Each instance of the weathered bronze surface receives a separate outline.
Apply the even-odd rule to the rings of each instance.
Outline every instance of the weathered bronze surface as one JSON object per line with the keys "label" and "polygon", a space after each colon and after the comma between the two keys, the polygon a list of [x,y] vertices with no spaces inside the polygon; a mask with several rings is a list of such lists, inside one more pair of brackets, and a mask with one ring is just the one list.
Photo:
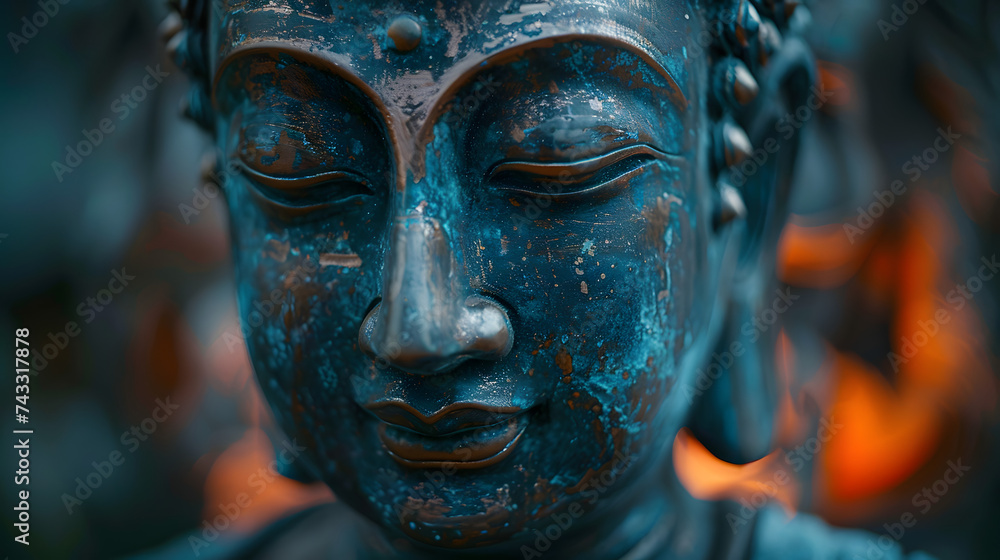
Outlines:
{"label": "weathered bronze surface", "polygon": [[731,341],[771,285],[776,236],[783,222],[798,139],[793,137],[749,179],[732,187],[728,174],[783,114],[803,104],[816,77],[809,51],[788,25],[798,3],[775,1],[609,3],[586,0],[551,2],[356,2],[232,0],[216,3],[181,2],[188,27],[173,43],[174,52],[199,82],[187,111],[215,134],[229,208],[241,314],[256,375],[283,429],[310,449],[302,467],[331,486],[339,499],[380,528],[338,533],[337,546],[378,556],[457,553],[534,557],[540,535],[559,522],[550,550],[559,558],[721,557],[725,554],[779,555],[765,543],[731,536],[721,511],[684,497],[673,479],[669,457],[675,434],[687,424],[722,458],[746,462],[768,452],[774,403],[768,352],[774,331],[744,350],[707,393],[693,395],[694,372]]}

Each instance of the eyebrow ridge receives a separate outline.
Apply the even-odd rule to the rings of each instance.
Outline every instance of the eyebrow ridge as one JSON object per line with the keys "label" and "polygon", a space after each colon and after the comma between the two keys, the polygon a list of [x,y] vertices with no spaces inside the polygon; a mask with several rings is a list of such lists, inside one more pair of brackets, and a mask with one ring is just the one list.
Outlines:
{"label": "eyebrow ridge", "polygon": [[653,56],[640,47],[622,38],[584,33],[571,33],[550,36],[519,44],[495,53],[469,67],[460,69],[457,77],[453,78],[450,85],[442,91],[429,114],[426,122],[431,123],[442,113],[450,100],[454,98],[458,91],[472,83],[484,73],[492,69],[505,65],[530,50],[550,48],[555,45],[577,41],[595,43],[622,49],[638,56],[666,80],[670,89],[672,101],[685,111],[689,107],[689,102],[671,73]]}
{"label": "eyebrow ridge", "polygon": [[315,67],[343,80],[354,86],[366,96],[371,101],[382,116],[388,121],[390,115],[380,96],[354,72],[328,57],[321,56],[314,52],[283,41],[261,41],[250,44],[242,45],[229,52],[220,63],[213,76],[210,95],[214,110],[218,110],[218,101],[217,94],[219,81],[230,65],[243,58],[255,55],[269,55],[275,58],[281,55],[289,56],[302,65]]}

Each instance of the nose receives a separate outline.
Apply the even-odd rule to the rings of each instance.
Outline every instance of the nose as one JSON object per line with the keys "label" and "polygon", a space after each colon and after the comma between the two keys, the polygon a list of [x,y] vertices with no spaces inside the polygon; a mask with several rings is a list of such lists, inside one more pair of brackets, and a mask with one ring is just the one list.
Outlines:
{"label": "nose", "polygon": [[512,345],[512,329],[508,315],[499,302],[469,291],[467,279],[463,278],[440,222],[416,211],[406,216],[398,217],[392,227],[388,253],[383,274],[383,293],[381,302],[372,309],[362,322],[359,338],[360,349],[380,362],[412,373],[433,374],[447,372],[468,359],[498,360],[507,355]]}

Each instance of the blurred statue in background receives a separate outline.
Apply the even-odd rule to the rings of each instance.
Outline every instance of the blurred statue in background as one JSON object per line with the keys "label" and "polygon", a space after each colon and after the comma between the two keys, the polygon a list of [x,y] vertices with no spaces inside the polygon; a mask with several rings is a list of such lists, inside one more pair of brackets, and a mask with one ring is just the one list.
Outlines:
{"label": "blurred statue in background", "polygon": [[[216,166],[228,202],[241,320],[256,375],[282,429],[309,450],[293,467],[331,486],[339,503],[299,513],[244,545],[260,557],[386,557],[723,558],[848,557],[868,555],[866,534],[834,531],[803,513],[788,524],[781,510],[770,506],[745,517],[733,503],[694,500],[678,483],[671,460],[676,433],[686,426],[721,459],[746,464],[771,452],[777,401],[771,352],[777,328],[740,336],[759,309],[784,295],[774,287],[775,249],[786,215],[800,142],[795,112],[824,102],[811,53],[800,37],[810,18],[797,1],[685,0],[629,4],[571,0],[556,2],[368,2],[180,0],[167,30],[173,55],[194,79],[186,113],[215,136]],[[902,555],[894,545],[879,549],[883,559]]]}

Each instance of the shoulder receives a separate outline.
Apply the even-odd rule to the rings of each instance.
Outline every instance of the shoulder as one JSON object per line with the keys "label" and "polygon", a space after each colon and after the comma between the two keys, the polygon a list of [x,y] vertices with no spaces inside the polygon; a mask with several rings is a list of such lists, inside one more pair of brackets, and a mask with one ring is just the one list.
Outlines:
{"label": "shoulder", "polygon": [[905,554],[898,542],[886,535],[880,535],[861,530],[836,528],[829,525],[817,517],[801,513],[789,519],[781,507],[769,506],[760,511],[757,520],[750,558],[757,560],[769,560],[773,559],[792,560],[935,560],[930,556],[921,552]]}

